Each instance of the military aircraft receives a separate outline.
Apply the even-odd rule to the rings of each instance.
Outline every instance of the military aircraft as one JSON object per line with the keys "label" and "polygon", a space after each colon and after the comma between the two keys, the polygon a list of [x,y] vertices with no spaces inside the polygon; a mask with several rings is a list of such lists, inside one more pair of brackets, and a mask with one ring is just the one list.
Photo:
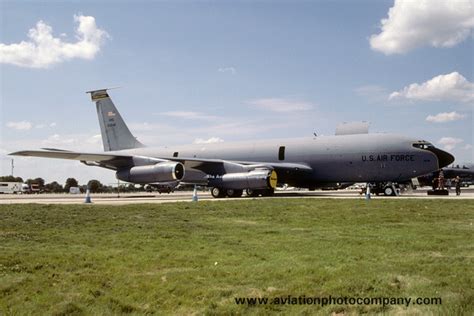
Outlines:
{"label": "military aircraft", "polygon": [[178,183],[203,185],[211,188],[211,194],[216,198],[242,196],[244,189],[248,196],[265,196],[272,195],[277,184],[287,184],[291,186],[310,189],[332,187],[337,183],[350,182],[362,182],[384,184],[408,181],[412,178],[432,172],[450,164],[455,159],[452,155],[423,140],[390,134],[371,134],[359,126],[346,125],[339,129],[334,136],[318,136],[301,138],[265,140],[211,144],[196,144],[184,146],[151,148],[145,146],[133,136],[111,99],[107,88],[88,92],[96,105],[104,148],[104,152],[80,152],[50,148],[14,152],[10,155],[68,159],[77,160],[89,166],[95,166],[114,170],[119,180],[140,184]]}
{"label": "military aircraft", "polygon": [[449,188],[450,184],[455,177],[459,176],[462,184],[468,186],[474,182],[474,163],[460,163],[452,165],[422,176],[418,177],[418,181],[420,186],[437,186],[437,180],[442,169],[444,178],[447,183],[446,184]]}

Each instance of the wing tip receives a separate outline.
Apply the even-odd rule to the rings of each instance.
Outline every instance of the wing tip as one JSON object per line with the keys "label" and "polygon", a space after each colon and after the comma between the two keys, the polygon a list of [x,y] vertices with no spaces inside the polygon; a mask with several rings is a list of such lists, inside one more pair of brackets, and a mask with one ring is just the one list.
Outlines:
{"label": "wing tip", "polygon": [[18,151],[14,152],[8,153],[9,156],[25,156],[27,155],[27,151]]}

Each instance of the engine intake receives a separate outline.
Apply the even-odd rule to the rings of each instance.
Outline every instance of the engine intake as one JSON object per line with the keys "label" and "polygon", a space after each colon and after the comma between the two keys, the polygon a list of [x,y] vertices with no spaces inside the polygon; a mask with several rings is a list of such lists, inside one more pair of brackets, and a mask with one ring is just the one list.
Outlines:
{"label": "engine intake", "polygon": [[210,178],[208,180],[208,185],[212,187],[217,187],[225,189],[235,189],[233,190],[242,189],[264,189],[275,188],[277,183],[277,175],[274,170],[264,169],[257,169],[249,172],[235,173],[228,173],[221,176],[222,177]]}
{"label": "engine intake", "polygon": [[158,163],[154,165],[138,166],[133,167],[129,169],[119,170],[116,174],[116,178],[123,181],[135,183],[140,184],[144,184],[175,181],[183,179],[185,171],[183,164],[176,162],[168,161],[170,162],[164,162]]}

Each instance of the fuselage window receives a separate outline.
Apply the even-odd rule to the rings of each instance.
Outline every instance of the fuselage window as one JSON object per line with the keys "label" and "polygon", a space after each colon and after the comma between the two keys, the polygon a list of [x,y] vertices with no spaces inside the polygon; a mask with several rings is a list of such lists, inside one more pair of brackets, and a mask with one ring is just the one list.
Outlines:
{"label": "fuselage window", "polygon": [[285,158],[285,146],[281,146],[279,147],[278,158],[280,160],[284,160]]}
{"label": "fuselage window", "polygon": [[173,157],[178,157],[178,152],[174,152],[173,155]]}

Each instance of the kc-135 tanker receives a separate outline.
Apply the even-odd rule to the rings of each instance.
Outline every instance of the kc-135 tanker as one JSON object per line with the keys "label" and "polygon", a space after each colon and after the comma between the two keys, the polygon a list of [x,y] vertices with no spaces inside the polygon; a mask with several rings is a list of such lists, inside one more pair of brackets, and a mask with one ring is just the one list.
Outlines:
{"label": "kc-135 tanker", "polygon": [[272,195],[277,184],[287,184],[291,186],[310,189],[332,187],[337,183],[365,182],[380,185],[406,182],[413,178],[433,172],[452,163],[455,159],[452,155],[436,147],[427,141],[398,135],[379,133],[369,133],[364,128],[347,126],[339,128],[334,136],[321,136],[287,139],[260,140],[239,142],[227,142],[215,144],[196,144],[179,146],[147,147],[137,140],[130,131],[111,99],[107,89],[88,91],[96,105],[102,137],[104,152],[81,152],[50,148],[13,152],[12,155],[67,159],[77,160],[89,166],[95,166],[113,170],[119,180],[137,184],[163,185],[194,184],[210,187],[214,198],[228,197],[240,197],[245,190],[248,196]]}

